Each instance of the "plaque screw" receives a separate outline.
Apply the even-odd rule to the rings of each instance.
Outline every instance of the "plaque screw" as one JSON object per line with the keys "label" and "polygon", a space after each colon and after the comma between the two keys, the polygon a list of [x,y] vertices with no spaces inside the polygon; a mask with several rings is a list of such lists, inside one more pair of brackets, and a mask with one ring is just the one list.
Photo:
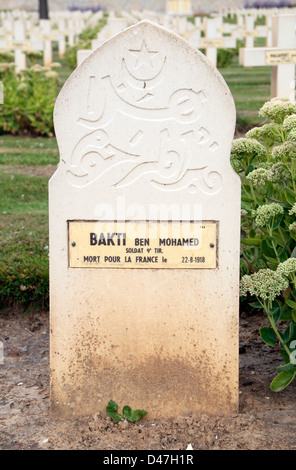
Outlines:
{"label": "plaque screw", "polygon": [[76,245],[76,243],[74,242],[72,242],[72,246],[75,247]]}
{"label": "plaque screw", "polygon": [[215,246],[214,243],[211,243],[210,246],[212,248]]}

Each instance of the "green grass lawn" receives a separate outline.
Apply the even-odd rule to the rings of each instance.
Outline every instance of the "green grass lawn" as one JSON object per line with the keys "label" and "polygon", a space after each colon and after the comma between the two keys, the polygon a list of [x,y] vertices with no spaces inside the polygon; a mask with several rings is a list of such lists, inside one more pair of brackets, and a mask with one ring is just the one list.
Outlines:
{"label": "green grass lawn", "polygon": [[[6,135],[0,135],[0,186],[1,190],[0,211],[0,233],[1,237],[0,254],[0,300],[2,307],[14,302],[18,302],[26,306],[35,305],[48,306],[48,180],[59,162],[59,153],[55,138],[35,138]],[[238,130],[242,131],[264,122],[258,116],[258,111],[265,101],[270,100],[270,82],[271,72],[269,67],[247,68],[238,65],[236,56],[230,66],[220,70],[233,95],[236,106]],[[59,60],[56,45],[54,51],[54,62],[60,62],[61,66],[58,70],[60,78],[60,88],[72,72],[65,60]]]}
{"label": "green grass lawn", "polygon": [[20,138],[8,135],[0,136],[0,165],[17,166],[46,165],[57,165],[59,158],[59,154],[56,139],[54,138]]}
{"label": "green grass lawn", "polygon": [[52,138],[36,138],[5,136],[0,136],[0,186],[1,190],[0,209],[0,234],[1,238],[0,253],[0,307],[4,308],[15,302],[24,305],[26,309],[30,306],[43,307],[48,307],[48,287],[49,283],[48,266],[48,184],[49,174],[53,172],[58,162],[58,154],[56,140]]}
{"label": "green grass lawn", "polygon": [[250,128],[262,124],[264,120],[258,117],[258,112],[265,102],[269,100],[271,96],[271,67],[252,67],[246,68],[238,64],[237,56],[235,57],[230,67],[227,67],[219,70],[226,82],[233,96],[236,108],[238,125],[242,128]]}

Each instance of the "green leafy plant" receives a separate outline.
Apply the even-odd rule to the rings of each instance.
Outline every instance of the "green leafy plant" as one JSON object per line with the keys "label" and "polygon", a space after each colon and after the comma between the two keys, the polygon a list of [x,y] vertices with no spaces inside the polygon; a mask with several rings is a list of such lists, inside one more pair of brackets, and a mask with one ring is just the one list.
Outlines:
{"label": "green leafy plant", "polygon": [[285,363],[277,368],[279,374],[271,381],[271,390],[280,391],[290,384],[296,374],[296,362],[294,356],[296,340],[296,219],[296,104],[285,98],[274,98],[263,105],[258,114],[267,120],[262,126],[252,129],[243,137],[233,141],[231,155],[232,166],[241,177],[242,187],[241,264],[241,301],[247,300],[253,308],[264,309],[270,326],[261,328],[260,335],[263,341],[270,346],[278,349]]}
{"label": "green leafy plant", "polygon": [[235,55],[239,54],[238,53],[236,49],[225,49],[221,48],[223,49],[218,49],[217,56],[217,68],[229,67],[230,66]]}
{"label": "green leafy plant", "polygon": [[15,134],[28,134],[46,136],[52,136],[54,132],[53,123],[53,111],[56,97],[58,92],[59,78],[57,73],[54,69],[55,65],[51,68],[36,64],[30,68],[17,73],[15,71],[15,64],[10,62],[0,64],[0,79],[3,83],[4,97],[4,102],[1,107],[0,122],[0,131]]}
{"label": "green leafy plant", "polygon": [[28,66],[31,67],[37,63],[39,63],[43,58],[43,51],[26,51],[25,53],[27,58]]}
{"label": "green leafy plant", "polygon": [[122,410],[122,414],[118,413],[118,409],[119,409],[118,405],[112,400],[110,400],[106,408],[106,411],[108,415],[113,421],[117,423],[126,420],[130,422],[134,422],[137,421],[147,414],[147,412],[146,411],[137,409],[138,410],[133,410],[128,405],[124,406]]}
{"label": "green leafy plant", "polygon": [[14,56],[13,51],[7,50],[2,50],[0,53],[0,64],[2,63],[6,63],[13,62],[14,60]]}

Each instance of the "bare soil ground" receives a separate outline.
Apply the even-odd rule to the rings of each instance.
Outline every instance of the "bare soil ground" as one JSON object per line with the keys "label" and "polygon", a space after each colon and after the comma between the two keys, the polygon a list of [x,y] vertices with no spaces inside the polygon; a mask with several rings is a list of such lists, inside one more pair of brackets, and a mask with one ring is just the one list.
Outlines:
{"label": "bare soil ground", "polygon": [[4,363],[0,365],[0,449],[13,450],[185,450],[189,444],[196,450],[296,450],[296,383],[292,383],[288,388],[277,394],[270,391],[269,385],[276,372],[275,368],[282,363],[279,353],[263,344],[258,333],[259,327],[266,325],[264,315],[259,313],[251,315],[242,314],[240,320],[240,400],[239,413],[226,418],[221,416],[210,417],[203,413],[186,415],[173,419],[149,420],[149,414],[137,423],[114,423],[104,414],[98,414],[74,421],[52,421],[49,412],[49,323],[48,312],[38,312],[24,317],[21,311],[14,310],[0,314],[0,339],[4,346]]}

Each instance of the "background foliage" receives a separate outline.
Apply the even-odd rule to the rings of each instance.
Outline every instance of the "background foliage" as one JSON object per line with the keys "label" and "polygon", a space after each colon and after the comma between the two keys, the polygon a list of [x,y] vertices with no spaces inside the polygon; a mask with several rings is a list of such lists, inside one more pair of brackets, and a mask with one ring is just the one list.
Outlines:
{"label": "background foliage", "polygon": [[279,373],[270,386],[275,391],[283,390],[294,378],[296,373],[296,363],[290,362],[296,346],[296,257],[296,110],[296,105],[285,98],[274,98],[263,105],[258,114],[265,118],[266,123],[247,132],[245,136],[237,139],[232,143],[231,161],[234,169],[240,175],[242,184],[241,264],[241,290],[242,300],[247,299],[253,307],[264,309],[270,326],[262,328],[260,332],[261,338],[270,346],[278,348],[286,364],[278,368]]}

